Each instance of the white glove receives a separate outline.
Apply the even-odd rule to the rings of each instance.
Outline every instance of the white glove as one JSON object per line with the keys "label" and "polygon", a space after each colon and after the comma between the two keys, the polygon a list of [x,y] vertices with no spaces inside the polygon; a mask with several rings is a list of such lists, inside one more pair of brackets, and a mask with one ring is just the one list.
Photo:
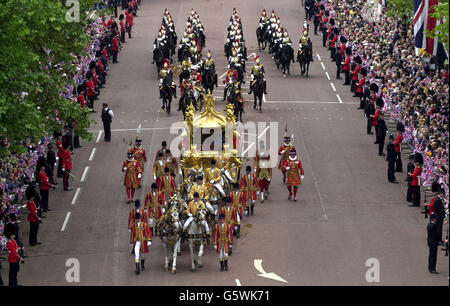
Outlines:
{"label": "white glove", "polygon": [[127,169],[127,167],[125,167],[124,166],[123,171],[126,171]]}
{"label": "white glove", "polygon": [[190,213],[187,214],[189,215],[187,216],[192,217],[192,214]]}
{"label": "white glove", "polygon": [[142,175],[140,172],[138,175],[138,179],[139,179],[143,176]]}
{"label": "white glove", "polygon": [[255,167],[254,171],[256,174],[257,169]]}
{"label": "white glove", "polygon": [[148,246],[152,245],[152,243],[153,242],[149,241],[147,243]]}
{"label": "white glove", "polygon": [[266,180],[270,182],[272,180],[269,178]]}
{"label": "white glove", "polygon": [[286,170],[289,170],[290,168],[291,167],[286,167]]}
{"label": "white glove", "polygon": [[154,180],[156,180],[156,176],[153,176]]}
{"label": "white glove", "polygon": [[214,249],[217,250],[217,245],[214,245]]}
{"label": "white glove", "polygon": [[214,180],[211,180],[210,183],[213,184],[214,184]]}
{"label": "white glove", "polygon": [[129,232],[131,232],[131,229],[128,229]]}
{"label": "white glove", "polygon": [[134,245],[130,243],[130,246],[132,246]]}
{"label": "white glove", "polygon": [[302,175],[301,178],[302,181],[304,179],[304,175]]}
{"label": "white glove", "polygon": [[285,150],[283,150],[282,149],[281,154],[284,154]]}

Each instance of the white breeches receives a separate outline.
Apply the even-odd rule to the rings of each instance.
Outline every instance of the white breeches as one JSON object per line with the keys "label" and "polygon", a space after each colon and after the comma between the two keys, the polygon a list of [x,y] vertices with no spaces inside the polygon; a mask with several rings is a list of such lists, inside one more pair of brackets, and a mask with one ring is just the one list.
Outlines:
{"label": "white breeches", "polygon": [[222,247],[219,253],[219,255],[220,261],[227,260],[228,260],[228,253],[225,252],[225,248],[223,247]]}
{"label": "white breeches", "polygon": [[140,259],[144,259],[144,253],[142,253],[140,252],[141,248],[141,242],[139,241],[137,241],[134,248],[135,258],[135,262],[138,263],[139,263]]}

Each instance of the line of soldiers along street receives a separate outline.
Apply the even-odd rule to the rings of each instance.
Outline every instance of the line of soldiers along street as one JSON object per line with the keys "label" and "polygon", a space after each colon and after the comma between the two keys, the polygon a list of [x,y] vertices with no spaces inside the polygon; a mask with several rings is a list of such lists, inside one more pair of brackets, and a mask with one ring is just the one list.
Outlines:
{"label": "line of soldiers along street", "polygon": [[[151,175],[153,179],[150,190],[146,192],[143,204],[135,196],[135,190],[141,188],[147,156],[141,140],[137,138],[134,147],[129,149],[122,167],[127,198],[127,204],[135,203],[128,216],[128,228],[130,232],[130,243],[135,260],[136,274],[145,269],[145,256],[148,252],[154,235],[160,236],[166,252],[165,268],[169,269],[172,264],[171,272],[176,273],[176,258],[180,251],[180,244],[187,240],[191,246],[191,240],[197,239],[197,245],[202,247],[199,255],[193,255],[193,246],[191,250],[191,258],[198,258],[192,264],[192,270],[202,266],[203,248],[210,244],[211,240],[219,256],[221,271],[228,271],[228,258],[232,255],[234,236],[240,238],[241,231],[240,227],[243,216],[254,216],[257,202],[263,203],[268,199],[270,182],[272,178],[271,157],[263,141],[260,142],[253,161],[253,169],[249,164],[239,177],[240,169],[236,169],[224,158],[213,158],[208,168],[181,169],[179,162],[168,149],[167,142],[163,141],[154,158]],[[289,193],[288,200],[297,201],[297,193],[304,177],[304,170],[291,138],[286,131],[283,142],[278,151],[279,160],[277,168],[281,171]],[[231,178],[231,172],[237,173],[235,179]],[[182,183],[177,184],[177,177]],[[172,246],[172,252],[167,251]]]}

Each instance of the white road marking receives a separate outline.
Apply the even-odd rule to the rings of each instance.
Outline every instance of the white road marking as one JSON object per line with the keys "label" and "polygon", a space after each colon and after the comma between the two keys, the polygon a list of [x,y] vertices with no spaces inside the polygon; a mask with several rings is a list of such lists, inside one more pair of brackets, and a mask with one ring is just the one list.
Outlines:
{"label": "white road marking", "polygon": [[330,84],[334,92],[335,90],[336,92],[336,89],[333,83],[331,82]]}
{"label": "white road marking", "polygon": [[97,144],[100,140],[101,136],[103,132],[104,131],[100,130],[96,140],[96,142]]}
{"label": "white road marking", "polygon": [[[153,127],[155,128],[141,128],[141,131],[150,130],[167,130],[171,128],[169,127],[163,127],[157,128]],[[111,132],[115,132],[130,131],[136,131],[135,127],[130,129],[112,129]],[[94,131],[90,131],[92,132],[96,132],[95,129]]]}
{"label": "white road marking", "polygon": [[254,259],[254,266],[257,271],[261,273],[257,275],[259,276],[282,282],[288,283],[288,282],[276,274],[272,272],[269,273],[265,272],[263,268],[262,267],[262,259]]}
{"label": "white road marking", "polygon": [[322,65],[323,70],[327,70],[326,69],[324,65],[322,61],[321,63],[321,67]]}
{"label": "white road marking", "polygon": [[219,77],[219,79],[221,79],[225,76],[227,72],[224,73],[224,74]]}
{"label": "white road marking", "polygon": [[330,80],[330,76],[329,76],[328,72],[325,72],[328,79],[329,80]]}
{"label": "white road marking", "polygon": [[93,148],[89,158],[89,161],[93,161],[92,160],[96,151],[96,148]]}
{"label": "white road marking", "polygon": [[71,214],[71,212],[68,212],[64,221],[63,225],[61,229],[61,231],[65,231],[66,226]]}
{"label": "white road marking", "polygon": [[359,102],[338,102],[334,101],[332,102],[328,102],[306,101],[268,101],[265,103],[272,104],[341,104],[339,103],[348,104],[359,104]]}
{"label": "white road marking", "polygon": [[82,188],[77,188],[77,189],[74,196],[72,201],[71,204],[72,205],[74,205],[76,202],[78,196],[81,189]]}
{"label": "white road marking", "polygon": [[320,62],[321,60],[320,55],[318,53],[317,56],[319,60]]}
{"label": "white road marking", "polygon": [[82,175],[80,182],[84,182],[87,172],[89,168],[89,166],[86,166]]}
{"label": "white road marking", "polygon": [[235,279],[236,285],[238,286],[242,286],[239,280],[240,279]]}
{"label": "white road marking", "polygon": [[[339,101],[339,103],[343,103],[339,95],[340,94],[336,94],[337,97]],[[354,104],[359,104],[357,102],[353,102],[355,103],[351,103]]]}

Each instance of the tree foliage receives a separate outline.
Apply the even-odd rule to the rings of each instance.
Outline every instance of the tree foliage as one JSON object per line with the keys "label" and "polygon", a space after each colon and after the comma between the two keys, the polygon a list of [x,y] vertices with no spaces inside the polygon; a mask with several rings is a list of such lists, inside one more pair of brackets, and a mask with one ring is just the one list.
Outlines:
{"label": "tree foliage", "polygon": [[414,12],[414,1],[412,0],[388,0],[388,5],[387,3],[388,11],[388,16],[400,17],[407,16],[411,16]]}
{"label": "tree foliage", "polygon": [[[66,19],[66,15],[71,6],[66,6],[66,0],[2,0],[2,8],[0,12],[0,41],[2,45],[0,49],[0,139],[7,139],[12,146],[17,145],[28,137],[32,140],[37,140],[46,134],[60,129],[63,122],[67,122],[74,118],[79,124],[79,135],[84,138],[91,137],[87,131],[90,123],[86,111],[77,104],[61,95],[63,87],[71,81],[71,73],[74,69],[74,55],[84,55],[90,39],[84,30],[88,21],[87,12],[94,7],[95,0],[87,0],[79,1],[80,22],[71,22]],[[61,121],[57,120],[59,114]]]}
{"label": "tree foliage", "polygon": [[439,0],[439,4],[434,7],[434,13],[431,15],[438,20],[444,20],[444,22],[436,27],[431,32],[430,30],[429,36],[434,37],[432,38],[437,38],[439,42],[443,44],[448,53],[449,49],[449,0]]}

